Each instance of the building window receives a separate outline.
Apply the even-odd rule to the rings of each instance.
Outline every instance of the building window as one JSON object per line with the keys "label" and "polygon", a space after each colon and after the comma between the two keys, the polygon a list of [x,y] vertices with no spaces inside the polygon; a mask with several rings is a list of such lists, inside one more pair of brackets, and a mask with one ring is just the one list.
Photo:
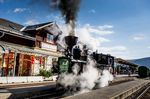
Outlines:
{"label": "building window", "polygon": [[48,34],[47,32],[47,42],[54,44],[54,36],[52,34]]}

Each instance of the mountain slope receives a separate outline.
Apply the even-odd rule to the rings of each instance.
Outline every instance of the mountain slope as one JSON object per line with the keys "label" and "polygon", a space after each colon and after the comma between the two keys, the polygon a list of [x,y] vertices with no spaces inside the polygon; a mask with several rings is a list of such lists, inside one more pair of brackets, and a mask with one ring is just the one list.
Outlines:
{"label": "mountain slope", "polygon": [[130,61],[141,66],[146,66],[150,68],[150,57],[145,57],[147,58],[143,58],[131,60]]}

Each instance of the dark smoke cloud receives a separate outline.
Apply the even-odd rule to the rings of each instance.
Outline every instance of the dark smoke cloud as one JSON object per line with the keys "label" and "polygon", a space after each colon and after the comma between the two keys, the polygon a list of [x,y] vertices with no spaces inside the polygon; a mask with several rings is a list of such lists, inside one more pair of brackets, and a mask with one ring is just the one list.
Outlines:
{"label": "dark smoke cloud", "polygon": [[34,4],[39,6],[43,6],[48,8],[52,10],[52,9],[59,10],[64,18],[67,24],[68,23],[69,23],[70,20],[75,21],[77,16],[77,13],[79,9],[79,5],[81,0],[31,0],[30,3],[32,5]]}
{"label": "dark smoke cloud", "polygon": [[79,8],[80,0],[52,0],[52,3],[57,5],[54,6],[59,9],[60,9],[60,10],[62,14],[65,19],[66,23],[69,23],[70,20],[75,21],[76,19],[77,13]]}
{"label": "dark smoke cloud", "polygon": [[52,9],[56,11],[60,11],[62,15],[62,16],[65,20],[66,24],[69,24],[70,28],[69,35],[70,35],[74,36],[75,34],[74,27],[75,29],[75,22],[77,17],[77,13],[79,9],[79,7],[81,0],[31,0],[30,4],[33,5],[31,4],[35,4],[39,6],[45,7],[51,10],[49,11],[52,11]]}
{"label": "dark smoke cloud", "polygon": [[70,35],[74,36],[75,34],[74,30],[75,26],[76,16],[77,18],[77,13],[79,9],[79,5],[81,1],[82,0],[51,0],[52,3],[51,3],[53,7],[59,9],[61,13],[65,20],[66,24],[69,24],[71,27],[71,31],[70,29],[69,35]]}

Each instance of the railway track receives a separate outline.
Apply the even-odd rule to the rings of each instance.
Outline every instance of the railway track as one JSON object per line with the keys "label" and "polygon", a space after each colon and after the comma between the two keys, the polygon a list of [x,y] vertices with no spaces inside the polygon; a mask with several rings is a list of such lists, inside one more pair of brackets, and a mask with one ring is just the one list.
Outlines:
{"label": "railway track", "polygon": [[27,98],[28,99],[59,99],[65,96],[62,95],[64,95],[66,91],[63,89],[57,89],[59,90],[56,89],[52,92],[46,93],[41,95],[37,95]]}
{"label": "railway track", "polygon": [[140,94],[139,95],[137,98],[138,99],[150,99],[150,86],[148,87]]}
{"label": "railway track", "polygon": [[42,82],[32,83],[28,83],[14,84],[10,84],[6,85],[8,84],[4,85],[0,85],[0,89],[7,89],[5,88],[9,89],[20,88],[24,88],[36,86],[41,86],[52,85],[57,84],[55,82],[45,81],[47,82]]}
{"label": "railway track", "polygon": [[150,99],[150,81],[148,84],[144,86],[139,90],[133,93],[128,97],[125,99]]}

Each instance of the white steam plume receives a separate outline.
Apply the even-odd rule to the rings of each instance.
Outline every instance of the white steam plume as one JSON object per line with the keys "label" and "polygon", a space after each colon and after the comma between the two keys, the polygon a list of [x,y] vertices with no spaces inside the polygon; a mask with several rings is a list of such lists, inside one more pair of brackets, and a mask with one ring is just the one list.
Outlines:
{"label": "white steam plume", "polygon": [[99,84],[98,88],[99,86],[99,88],[104,87],[109,85],[109,81],[112,81],[113,79],[113,75],[107,70],[103,70],[102,73],[102,75],[98,82]]}
{"label": "white steam plume", "polygon": [[72,89],[70,90],[75,92],[74,93],[74,95],[76,91],[77,92],[76,94],[79,94],[91,91],[93,89],[98,85],[98,89],[99,88],[103,87],[108,86],[109,82],[113,80],[113,75],[108,71],[110,70],[103,70],[103,71],[98,69],[96,66],[96,65],[95,61],[91,60],[90,60],[88,64],[83,67],[83,71],[80,75],[78,74],[79,72],[80,67],[76,64],[77,65],[74,65],[72,69],[73,73],[68,74],[64,74],[60,75],[59,80],[58,78],[58,83],[62,85],[66,88],[71,87]]}
{"label": "white steam plume", "polygon": [[90,61],[85,67],[84,72],[83,70],[83,74],[82,72],[81,75],[79,77],[80,86],[81,90],[83,90],[87,89],[92,90],[94,88],[95,84],[95,82],[99,77],[100,76],[98,70],[95,66],[96,65],[94,61]]}

